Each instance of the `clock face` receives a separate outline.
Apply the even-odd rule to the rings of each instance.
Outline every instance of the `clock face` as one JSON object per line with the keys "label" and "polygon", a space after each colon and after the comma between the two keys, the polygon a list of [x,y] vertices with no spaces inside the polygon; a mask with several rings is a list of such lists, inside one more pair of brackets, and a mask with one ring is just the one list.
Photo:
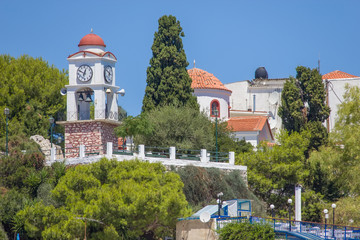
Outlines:
{"label": "clock face", "polygon": [[112,67],[108,65],[108,67],[107,65],[104,69],[104,76],[106,81],[110,83],[112,82],[113,78],[113,72]]}
{"label": "clock face", "polygon": [[93,72],[90,66],[88,65],[82,65],[78,68],[77,72],[77,76],[78,80],[85,82],[89,81],[92,78]]}

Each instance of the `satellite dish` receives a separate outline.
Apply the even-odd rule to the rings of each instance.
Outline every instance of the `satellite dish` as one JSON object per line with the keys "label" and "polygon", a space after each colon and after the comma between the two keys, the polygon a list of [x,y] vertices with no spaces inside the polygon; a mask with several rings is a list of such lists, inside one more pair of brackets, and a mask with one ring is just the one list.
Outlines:
{"label": "satellite dish", "polygon": [[271,93],[268,100],[270,104],[274,105],[278,103],[279,97],[279,93],[275,91]]}
{"label": "satellite dish", "polygon": [[209,222],[209,221],[211,217],[210,213],[208,212],[202,212],[200,215],[200,221],[204,223]]}
{"label": "satellite dish", "polygon": [[277,124],[277,120],[270,117],[269,120],[269,124],[271,129],[274,129],[275,128]]}
{"label": "satellite dish", "polygon": [[66,95],[67,93],[67,89],[66,88],[62,88],[60,91],[61,96],[62,95]]}

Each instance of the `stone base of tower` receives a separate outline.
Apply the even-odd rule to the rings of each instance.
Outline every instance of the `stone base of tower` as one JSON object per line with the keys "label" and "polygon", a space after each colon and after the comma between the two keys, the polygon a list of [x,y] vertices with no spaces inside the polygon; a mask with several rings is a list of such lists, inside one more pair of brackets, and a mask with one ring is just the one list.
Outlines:
{"label": "stone base of tower", "polygon": [[85,145],[85,155],[98,155],[106,154],[106,148],[107,142],[112,142],[114,150],[118,148],[118,139],[115,134],[114,129],[121,124],[115,121],[103,120],[85,120],[81,121],[68,121],[58,122],[58,124],[64,125],[65,129],[65,158],[79,157],[79,149],[80,145]]}

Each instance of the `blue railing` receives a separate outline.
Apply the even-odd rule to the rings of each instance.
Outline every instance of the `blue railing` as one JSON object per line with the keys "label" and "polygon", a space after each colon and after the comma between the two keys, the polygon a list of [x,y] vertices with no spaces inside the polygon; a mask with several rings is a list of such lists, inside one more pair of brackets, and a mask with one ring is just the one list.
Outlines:
{"label": "blue railing", "polygon": [[[360,227],[355,227],[339,225],[328,224],[311,222],[299,221],[285,219],[273,218],[268,218],[252,216],[248,218],[251,223],[257,223],[268,224],[273,226],[275,232],[285,235],[290,235],[295,236],[299,238],[306,239],[332,239],[343,240],[360,239]],[[217,218],[217,224],[218,228],[222,228],[224,226],[228,223],[232,222],[236,222],[247,221],[246,217],[234,217],[236,218],[228,217]]]}

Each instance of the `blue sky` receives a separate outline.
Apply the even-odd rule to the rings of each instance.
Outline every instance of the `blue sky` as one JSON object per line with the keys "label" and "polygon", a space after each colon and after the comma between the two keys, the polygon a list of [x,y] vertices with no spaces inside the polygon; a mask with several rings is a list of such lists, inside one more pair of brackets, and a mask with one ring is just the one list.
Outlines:
{"label": "blue sky", "polygon": [[119,102],[131,116],[140,114],[146,83],[146,70],[152,55],[151,48],[154,34],[158,26],[158,19],[163,15],[174,15],[181,23],[185,36],[183,41],[189,64],[191,69],[195,58],[197,67],[212,73],[224,83],[253,79],[256,68],[260,66],[266,67],[270,78],[280,78],[295,74],[295,66],[302,65],[315,68],[320,57],[322,75],[337,69],[360,77],[360,42],[359,33],[360,13],[360,1],[353,0],[335,1],[328,0],[278,1],[258,0],[240,1],[185,0],[179,1],[108,1],[84,0],[40,1],[0,0],[0,54],[9,54],[15,57],[25,54],[35,57],[40,57],[60,69],[68,69],[67,56],[77,51],[79,40],[93,28],[94,32],[103,38],[108,50],[117,56],[116,81],[117,85],[126,90],[126,95]]}

